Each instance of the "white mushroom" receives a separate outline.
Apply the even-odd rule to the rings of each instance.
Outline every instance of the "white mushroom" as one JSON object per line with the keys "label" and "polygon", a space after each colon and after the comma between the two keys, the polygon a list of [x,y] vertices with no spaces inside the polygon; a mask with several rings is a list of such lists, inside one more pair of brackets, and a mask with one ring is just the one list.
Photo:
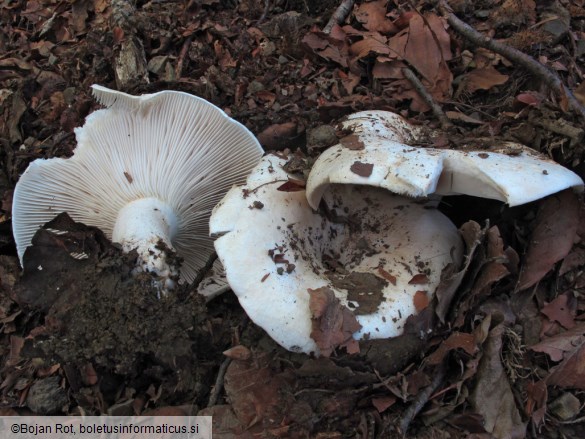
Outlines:
{"label": "white mushroom", "polygon": [[[72,158],[65,159],[57,158],[33,161],[21,177],[15,189],[13,205],[13,230],[21,265],[25,251],[37,229],[65,210],[76,221],[98,227],[127,251],[136,249],[139,256],[139,269],[152,272],[160,277],[159,286],[169,288],[177,277],[177,266],[166,259],[167,247],[183,259],[179,274],[183,280],[191,283],[213,252],[213,244],[208,231],[208,220],[212,209],[233,184],[242,182],[263,154],[260,144],[245,127],[205,100],[182,92],[167,91],[136,97],[99,86],[93,86],[94,97],[107,108],[96,111],[87,117],[85,125],[75,130],[78,145]],[[206,293],[213,294],[226,287],[219,282]]]}
{"label": "white mushroom", "polygon": [[406,319],[417,311],[415,301],[423,296],[423,302],[430,299],[440,280],[442,270],[450,263],[459,264],[462,257],[462,241],[454,225],[440,212],[427,208],[411,199],[394,195],[382,189],[359,185],[333,185],[324,195],[324,202],[318,212],[308,205],[304,190],[288,191],[278,190],[290,177],[282,168],[286,160],[270,154],[253,170],[244,187],[233,187],[213,211],[210,222],[210,231],[220,236],[215,242],[217,253],[225,268],[228,281],[248,315],[283,347],[294,351],[320,353],[311,335],[311,320],[308,289],[331,288],[342,304],[353,310],[362,329],[354,334],[355,338],[383,338],[400,335]]}
{"label": "white mushroom", "polygon": [[[582,191],[584,183],[577,174],[519,144],[506,143],[491,151],[465,151],[414,147],[409,145],[419,143],[424,134],[422,129],[412,125],[394,113],[382,111],[366,111],[353,114],[343,124],[344,131],[351,132],[349,141],[344,141],[326,150],[314,164],[307,182],[307,196],[311,207],[316,208],[328,185],[333,183],[364,184],[385,188],[395,193],[416,197],[463,194],[503,201],[512,206],[528,203],[571,187]],[[371,174],[364,176],[350,170],[357,163],[372,164]]]}

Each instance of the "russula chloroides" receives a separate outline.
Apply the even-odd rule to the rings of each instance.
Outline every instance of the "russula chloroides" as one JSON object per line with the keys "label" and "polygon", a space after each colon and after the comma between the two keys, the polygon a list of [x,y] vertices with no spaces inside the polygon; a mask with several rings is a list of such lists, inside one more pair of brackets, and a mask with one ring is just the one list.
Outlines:
{"label": "russula chloroides", "polygon": [[304,190],[284,191],[279,189],[290,176],[282,169],[287,160],[268,154],[251,173],[245,186],[233,188],[213,211],[209,231],[220,236],[215,242],[216,251],[226,271],[228,282],[251,319],[266,330],[274,340],[289,350],[308,353],[320,351],[311,336],[311,320],[308,289],[331,288],[342,304],[352,309],[362,327],[353,337],[385,338],[399,335],[408,316],[416,312],[416,300],[428,301],[440,281],[442,270],[449,264],[459,265],[462,257],[462,241],[454,225],[441,213],[407,198],[394,195],[380,188],[351,185],[334,185],[326,192],[320,209],[316,212],[309,206]]}
{"label": "russula chloroides", "polygon": [[[166,258],[167,247],[183,259],[180,269],[180,278],[191,283],[208,260],[213,251],[213,240],[209,237],[208,220],[212,209],[233,184],[241,183],[261,158],[263,151],[255,137],[242,125],[229,117],[221,110],[205,100],[183,92],[167,91],[136,97],[96,85],[92,87],[95,99],[107,108],[96,111],[88,116],[84,126],[75,130],[77,145],[73,157],[66,159],[57,158],[36,160],[30,164],[16,185],[13,203],[13,230],[21,265],[25,251],[38,228],[62,212],[66,212],[76,221],[100,228],[112,240],[121,244],[126,251],[136,250],[138,254],[137,270],[152,271],[163,290],[173,286],[178,274],[178,268]],[[214,294],[226,286],[219,284],[207,290],[208,294]]]}
{"label": "russula chloroides", "polygon": [[512,206],[527,203],[571,187],[581,191],[584,183],[576,174],[518,144],[506,144],[493,151],[461,151],[412,147],[429,133],[392,113],[380,111],[367,111],[351,115],[341,126],[347,136],[320,156],[312,167],[305,190],[285,191],[280,186],[291,177],[283,169],[286,159],[268,155],[251,173],[245,186],[232,188],[211,214],[210,232],[219,236],[214,245],[225,268],[228,282],[252,320],[267,331],[279,344],[292,351],[320,353],[311,335],[312,324],[309,306],[309,289],[330,288],[343,305],[353,310],[362,328],[354,334],[354,338],[384,338],[399,335],[407,318],[417,311],[416,302],[434,295],[444,269],[451,264],[458,267],[462,258],[461,239],[451,221],[439,212],[424,205],[425,198],[461,194],[500,200]]}

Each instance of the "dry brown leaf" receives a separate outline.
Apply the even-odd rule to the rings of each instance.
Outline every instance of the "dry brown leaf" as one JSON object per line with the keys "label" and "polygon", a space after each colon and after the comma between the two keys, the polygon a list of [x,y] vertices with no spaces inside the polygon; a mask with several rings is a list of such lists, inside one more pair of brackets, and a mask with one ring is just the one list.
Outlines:
{"label": "dry brown leaf", "polygon": [[281,185],[277,188],[277,191],[286,192],[296,192],[305,190],[305,183],[304,181],[291,178],[289,178],[289,180]]}
{"label": "dry brown leaf", "polygon": [[416,285],[424,284],[428,284],[429,280],[427,275],[420,273],[415,275],[414,275],[409,282],[409,284]]}
{"label": "dry brown leaf", "polygon": [[349,49],[349,54],[359,59],[369,56],[370,54],[383,55],[387,55],[391,54],[390,49],[386,43],[385,38],[381,37],[377,38],[373,37],[365,37],[365,38],[351,45]]}
{"label": "dry brown leaf", "polygon": [[379,413],[382,413],[390,407],[396,402],[396,397],[391,395],[389,396],[376,397],[372,399],[372,404],[376,409]]}
{"label": "dry brown leaf", "polygon": [[427,307],[429,303],[429,300],[427,292],[428,291],[424,291],[420,290],[422,291],[417,291],[413,297],[413,302],[417,313],[421,311]]}
{"label": "dry brown leaf", "polygon": [[490,66],[488,67],[474,70],[464,75],[464,84],[465,90],[472,93],[478,90],[488,90],[494,86],[504,84],[510,78],[506,75],[500,74],[494,67]]}
{"label": "dry brown leaf", "polygon": [[398,32],[398,27],[391,22],[386,16],[386,8],[387,0],[378,0],[359,5],[354,13],[356,20],[362,24],[367,30],[379,32],[383,34],[392,34]]}
{"label": "dry brown leaf", "polygon": [[576,247],[565,257],[563,261],[559,270],[559,275],[561,276],[575,269],[579,269],[585,265],[585,248],[580,247]]}
{"label": "dry brown leaf", "polygon": [[275,124],[268,127],[258,134],[257,137],[260,143],[265,147],[271,149],[281,149],[283,143],[288,142],[297,137],[298,133],[298,124],[295,122],[286,122],[281,124]]}
{"label": "dry brown leaf", "polygon": [[486,230],[481,228],[479,224],[473,221],[469,221],[461,226],[459,231],[465,241],[466,247],[465,260],[463,266],[460,271],[456,271],[459,267],[455,267],[451,264],[444,269],[441,275],[441,281],[437,289],[435,294],[438,300],[436,309],[436,313],[440,320],[444,322],[452,300],[463,279],[464,276],[468,269],[476,249],[485,236]]}
{"label": "dry brown leaf", "polygon": [[[577,237],[577,229],[579,221],[579,200],[572,190],[568,189],[558,194],[553,195],[545,199],[540,205],[536,220],[536,225],[532,233],[524,264],[521,271],[517,290],[523,290],[536,284],[553,268],[556,263],[568,255]],[[559,212],[564,212],[560,216]]]}
{"label": "dry brown leaf", "polygon": [[311,336],[321,351],[321,355],[330,356],[334,349],[338,347],[345,347],[349,353],[354,353],[359,352],[359,345],[353,337],[353,333],[357,332],[361,327],[354,315],[347,307],[341,305],[340,301],[335,296],[334,291],[327,287],[323,287],[315,290],[309,289],[310,299],[309,306],[312,317],[312,329]]}
{"label": "dry brown leaf", "polygon": [[355,161],[350,167],[350,171],[362,177],[369,177],[372,173],[374,165],[369,163],[364,163],[359,161]]}
{"label": "dry brown leaf", "polygon": [[446,23],[444,19],[434,14],[428,14],[424,18],[419,15],[413,16],[409,22],[408,35],[404,48],[404,58],[429,82],[429,92],[440,102],[450,95],[452,75],[446,63],[452,58],[450,37],[446,30]]}
{"label": "dry brown leaf", "polygon": [[539,426],[544,419],[546,411],[546,403],[548,395],[547,388],[545,381],[542,380],[535,383],[528,381],[526,390],[527,396],[525,410],[526,414],[530,416],[534,425]]}
{"label": "dry brown leaf", "polygon": [[469,398],[471,404],[475,412],[483,416],[485,430],[497,439],[517,439],[524,438],[526,434],[526,425],[522,420],[507,376],[501,360],[502,346],[502,336],[505,328],[502,323],[491,330],[487,339],[483,346],[483,355],[479,364],[476,376],[476,384]]}
{"label": "dry brown leaf", "polygon": [[546,338],[537,344],[530,347],[530,349],[536,352],[542,352],[548,354],[552,361],[558,362],[567,357],[585,342],[585,322],[581,322],[571,329],[551,337]]}
{"label": "dry brown leaf", "polygon": [[546,379],[547,384],[561,387],[585,390],[585,342],[582,342],[559,366],[555,367],[550,375]]}
{"label": "dry brown leaf", "polygon": [[573,328],[575,325],[574,318],[576,311],[576,307],[577,303],[571,293],[566,293],[559,296],[542,308],[541,312],[549,318],[549,320],[557,322],[567,329]]}
{"label": "dry brown leaf", "polygon": [[474,334],[458,332],[453,332],[447,339],[442,342],[438,349],[427,358],[428,364],[436,365],[442,362],[448,352],[455,349],[462,349],[470,355],[474,355],[478,352],[478,348],[476,338]]}
{"label": "dry brown leaf", "polygon": [[265,353],[259,353],[248,361],[233,360],[228,367],[224,380],[225,390],[232,408],[241,424],[247,428],[260,424],[278,423],[282,418],[279,414],[293,400],[287,382],[281,377],[274,374],[269,359]]}
{"label": "dry brown leaf", "polygon": [[364,142],[355,134],[350,134],[340,139],[340,142],[342,146],[351,150],[363,150],[365,147]]}

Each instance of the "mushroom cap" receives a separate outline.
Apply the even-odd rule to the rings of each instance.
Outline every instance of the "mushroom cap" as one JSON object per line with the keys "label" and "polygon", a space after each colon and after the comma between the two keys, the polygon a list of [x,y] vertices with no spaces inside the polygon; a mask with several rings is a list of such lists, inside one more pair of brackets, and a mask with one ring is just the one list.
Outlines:
{"label": "mushroom cap", "polygon": [[[364,184],[381,187],[395,193],[416,197],[425,197],[431,195],[453,195],[462,194],[499,200],[513,206],[528,203],[571,187],[583,191],[583,181],[578,175],[553,161],[520,144],[505,143],[490,151],[463,151],[409,146],[419,143],[425,131],[411,124],[396,114],[383,111],[365,111],[350,115],[343,125],[344,130],[352,131],[358,140],[360,149],[346,147],[343,142],[328,149],[315,161],[307,182],[307,196],[311,207],[316,208],[328,186],[335,183],[352,184]],[[361,175],[350,170],[356,162],[374,165],[369,175]]]}
{"label": "mushroom cap", "polygon": [[278,189],[290,176],[282,169],[287,160],[268,154],[251,173],[245,186],[232,188],[215,208],[210,219],[210,232],[220,236],[215,242],[216,251],[225,269],[228,282],[250,318],[282,346],[292,351],[320,353],[311,335],[312,322],[309,306],[310,296],[308,289],[331,288],[341,304],[353,310],[362,329],[354,334],[354,338],[384,338],[399,335],[408,316],[417,313],[415,294],[430,299],[440,281],[442,270],[450,263],[460,264],[462,256],[462,241],[454,225],[442,214],[404,197],[394,195],[382,189],[359,185],[334,185],[323,195],[329,214],[311,209],[304,190],[287,192]]}
{"label": "mushroom cap", "polygon": [[233,184],[240,183],[261,158],[263,151],[255,137],[241,124],[230,118],[220,109],[205,100],[183,92],[167,91],[137,97],[95,85],[92,90],[97,100],[108,108],[96,111],[88,116],[83,127],[75,129],[77,146],[71,158],[37,159],[29,165],[16,186],[13,204],[13,231],[21,264],[24,253],[37,229],[65,210],[74,220],[100,228],[110,238],[119,213],[128,203],[144,198],[155,198],[167,204],[177,217],[176,232],[172,239],[172,247],[184,261],[181,268],[181,278],[188,282],[192,281],[213,251],[213,241],[209,236],[208,221],[212,209]]}

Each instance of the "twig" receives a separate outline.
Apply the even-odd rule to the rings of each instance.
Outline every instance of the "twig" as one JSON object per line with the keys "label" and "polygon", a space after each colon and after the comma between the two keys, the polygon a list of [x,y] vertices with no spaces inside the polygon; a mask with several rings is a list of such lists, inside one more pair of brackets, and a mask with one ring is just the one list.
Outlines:
{"label": "twig", "polygon": [[181,78],[183,67],[184,61],[187,54],[192,41],[192,37],[190,35],[184,42],[180,51],[175,70],[175,78],[178,80],[182,79]]}
{"label": "twig", "polygon": [[224,377],[231,360],[230,358],[226,358],[222,363],[219,368],[218,373],[214,386],[211,391],[207,406],[207,407],[211,407],[216,404],[223,386],[224,381]]}
{"label": "twig", "polygon": [[270,4],[270,0],[265,0],[265,3],[262,15],[260,17],[256,23],[256,26],[261,23],[266,19],[269,10]]}
{"label": "twig", "polygon": [[329,34],[334,26],[337,24],[341,24],[346,18],[352,10],[355,0],[343,0],[342,2],[335,11],[326,25],[323,29],[323,33]]}
{"label": "twig", "polygon": [[431,109],[433,113],[440,123],[443,130],[447,130],[449,128],[453,126],[453,125],[448,118],[439,105],[435,102],[433,98],[422,83],[415,74],[410,68],[404,67],[402,71],[404,75],[411,83],[417,92]]}
{"label": "twig", "polygon": [[445,16],[450,26],[473,44],[488,49],[500,55],[524,68],[540,79],[554,91],[561,99],[566,98],[570,108],[577,112],[585,120],[585,107],[577,100],[575,96],[563,83],[558,75],[530,56],[516,49],[496,41],[483,35],[472,27],[458,18],[452,11],[446,0],[439,0],[439,8],[443,16]]}
{"label": "twig", "polygon": [[203,280],[208,271],[209,271],[218,257],[217,253],[214,251],[208,258],[205,265],[199,271],[195,279],[192,284],[192,289],[195,290],[197,289],[199,285]]}
{"label": "twig", "polygon": [[434,376],[432,382],[420,392],[404,414],[399,426],[400,433],[404,436],[408,429],[410,424],[426,404],[431,396],[444,380],[446,373],[446,369],[445,360],[438,365],[438,366]]}

